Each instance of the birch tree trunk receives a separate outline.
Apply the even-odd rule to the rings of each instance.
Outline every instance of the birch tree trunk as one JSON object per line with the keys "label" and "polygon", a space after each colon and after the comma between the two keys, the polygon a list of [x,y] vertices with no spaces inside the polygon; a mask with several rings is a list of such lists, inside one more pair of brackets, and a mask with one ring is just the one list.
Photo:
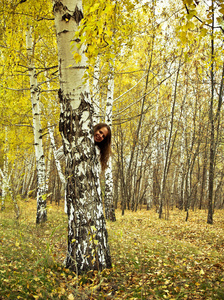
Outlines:
{"label": "birch tree trunk", "polygon": [[[11,175],[9,172],[8,152],[8,129],[6,125],[5,127],[5,144],[4,155],[3,172],[1,168],[0,169],[0,174],[2,178],[2,187],[1,185],[2,191],[2,197],[1,210],[4,210],[5,208],[5,201],[7,197],[8,194],[10,194],[13,201],[15,211],[17,219],[18,219],[20,214],[18,205],[15,197],[14,196],[15,194],[12,189],[10,183]],[[13,172],[13,168],[12,167],[11,173]]]}
{"label": "birch tree trunk", "polygon": [[[56,146],[54,137],[54,133],[53,129],[50,125],[50,123],[48,123],[48,130],[49,134],[54,157],[57,170],[59,177],[63,187],[64,192],[65,190],[65,184],[66,182],[64,174],[63,174],[60,162],[58,158]],[[66,192],[65,195],[64,208],[65,214],[66,212],[67,214]]]}
{"label": "birch tree trunk", "polygon": [[33,154],[26,158],[25,173],[23,180],[22,195],[25,199],[25,197],[29,197],[29,194],[30,188],[32,184],[35,171],[35,166],[34,168],[35,162],[35,155]]}
{"label": "birch tree trunk", "polygon": [[182,210],[184,205],[184,188],[185,168],[185,161],[184,159],[186,151],[186,142],[185,144],[186,136],[186,119],[185,102],[186,98],[185,96],[183,101],[182,108],[182,112],[183,112],[181,117],[182,119],[182,128],[183,128],[181,137],[180,142],[180,147],[179,145],[180,150],[179,165],[178,184],[177,183],[178,201],[178,208]]}
{"label": "birch tree trunk", "polygon": [[42,136],[42,132],[40,116],[39,98],[40,92],[38,84],[33,55],[34,55],[34,47],[32,37],[32,27],[29,28],[31,29],[27,32],[26,37],[27,48],[28,60],[29,73],[30,81],[31,99],[32,105],[33,125],[34,137],[34,142],[36,159],[37,177],[37,209],[36,222],[37,224],[45,222],[47,220],[46,199],[46,171],[44,154],[43,149]]}
{"label": "birch tree trunk", "polygon": [[[90,270],[96,269],[100,270],[111,267],[111,260],[108,242],[107,232],[105,222],[98,178],[97,159],[93,136],[92,107],[89,95],[89,88],[87,84],[83,82],[83,76],[87,66],[84,48],[77,50],[76,46],[79,42],[79,38],[74,40],[75,33],[83,16],[82,5],[82,0],[65,0],[63,1],[54,1],[54,9],[58,49],[60,90],[59,95],[61,106],[60,122],[59,127],[62,136],[65,156],[66,156],[66,189],[68,224],[68,248],[66,262],[66,266],[78,273],[86,272]],[[80,62],[75,61],[71,49],[71,43],[73,41],[77,52],[79,52],[81,58]]]}
{"label": "birch tree trunk", "polygon": [[[181,63],[181,59],[180,59],[176,77],[174,85],[174,91],[173,102],[171,108],[171,112],[170,129],[169,133],[168,142],[166,150],[166,156],[164,162],[163,173],[161,181],[159,199],[159,218],[162,218],[162,214],[165,197],[165,193],[167,177],[168,175],[170,162],[172,151],[171,143],[172,139],[173,130],[174,122],[174,117],[175,109],[177,94],[177,88],[179,75]],[[173,139],[173,144],[175,140],[175,136]]]}
{"label": "birch tree trunk", "polygon": [[215,103],[216,105],[215,96],[216,82],[215,77],[216,73],[215,69],[215,61],[216,63],[215,54],[215,16],[214,18],[215,12],[215,1],[211,0],[212,21],[211,28],[211,65],[210,69],[211,83],[211,95],[209,111],[210,136],[209,171],[209,180],[208,207],[207,224],[213,224],[214,204],[214,184],[215,174],[216,158],[216,154],[217,148],[219,144],[219,139],[220,117],[221,109],[223,102],[223,96],[224,74],[224,63],[223,65],[222,74],[220,82],[220,87],[218,95],[218,102],[216,112],[215,109]]}
{"label": "birch tree trunk", "polygon": [[[16,214],[16,218],[18,219],[20,215],[20,213],[16,198],[15,199],[15,194],[11,187],[10,182],[10,178],[11,176],[5,173],[5,175],[1,169],[0,170],[0,174],[2,177],[3,185],[5,185],[4,188],[4,196],[3,193],[3,186],[2,189],[2,196],[3,194],[4,198],[1,198],[5,200],[7,195],[7,193],[9,193],[12,199],[14,206],[14,210]],[[5,207],[5,202],[3,202],[2,205],[2,211]]]}
{"label": "birch tree trunk", "polygon": [[[1,207],[2,212],[5,208],[5,203],[7,194],[8,186],[8,182],[6,174],[6,172],[2,172],[0,169],[0,173],[2,177],[2,186],[1,184],[2,192]],[[5,167],[5,162],[4,164],[4,169]]]}
{"label": "birch tree trunk", "polygon": [[65,177],[62,171],[61,165],[59,159],[57,157],[57,151],[54,137],[54,133],[53,129],[50,125],[50,123],[48,123],[48,130],[50,138],[51,145],[53,152],[54,157],[56,166],[60,180],[61,180],[62,184],[65,184]]}
{"label": "birch tree trunk", "polygon": [[[151,160],[149,166],[149,177],[148,182],[149,190],[149,194],[147,198],[147,210],[148,210],[152,207],[153,201],[153,191],[154,173],[155,167],[158,160],[158,142],[159,138],[158,117],[159,99],[159,95],[157,98],[156,104],[155,115],[155,123],[154,134],[152,134],[151,143],[150,141],[151,149]],[[159,89],[158,91],[158,96],[159,94]]]}
{"label": "birch tree trunk", "polygon": [[94,110],[93,113],[93,124],[94,126],[100,122],[100,111],[99,94],[99,88],[100,70],[100,59],[99,55],[98,55],[95,62],[93,79],[92,92],[92,98]]}
{"label": "birch tree trunk", "polygon": [[4,210],[5,208],[5,202],[7,194],[7,192],[9,188],[9,182],[8,177],[9,179],[8,161],[7,153],[8,151],[8,139],[7,134],[8,136],[8,129],[6,125],[5,127],[5,143],[6,147],[4,150],[4,156],[3,169],[3,173],[1,169],[0,172],[0,173],[2,177],[2,183],[1,187],[2,191],[1,208],[1,210]]}
{"label": "birch tree trunk", "polygon": [[46,171],[46,192],[49,196],[49,183],[50,179],[51,165],[52,151],[52,147],[49,147],[48,156],[47,155]]}
{"label": "birch tree trunk", "polygon": [[[105,207],[105,211],[106,219],[108,219],[111,221],[116,221],[115,211],[114,207],[113,198],[113,185],[112,164],[112,160],[111,156],[110,156],[107,169],[105,171],[105,197],[104,201]],[[106,114],[105,121],[110,127],[112,130],[112,112],[113,104],[114,84],[114,69],[112,65],[110,65],[110,71],[108,83],[107,101],[106,104]]]}

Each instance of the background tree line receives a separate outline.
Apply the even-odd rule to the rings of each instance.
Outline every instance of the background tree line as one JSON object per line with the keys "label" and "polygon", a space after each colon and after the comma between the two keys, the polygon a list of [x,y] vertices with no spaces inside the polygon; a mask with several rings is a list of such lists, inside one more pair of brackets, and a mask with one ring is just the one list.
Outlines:
{"label": "background tree line", "polygon": [[[223,113],[222,103],[223,95],[223,17],[224,7],[221,1],[144,1],[84,1],[84,19],[76,38],[88,44],[88,58],[89,68],[86,76],[91,88],[91,96],[97,112],[97,120],[106,121],[109,90],[112,107],[113,149],[112,161],[113,184],[113,198],[115,207],[121,207],[123,215],[128,208],[134,211],[143,207],[151,208],[156,207],[160,217],[168,217],[169,209],[176,207],[180,209],[208,209],[208,222],[212,223],[213,210],[223,208],[223,151],[222,147]],[[65,163],[58,150],[62,144],[58,128],[60,108],[57,92],[59,87],[58,72],[58,62],[54,18],[51,1],[27,1],[23,2],[1,0],[0,84],[1,88],[0,97],[1,147],[0,154],[2,210],[6,204],[8,193],[13,200],[17,214],[16,200],[19,196],[24,198],[42,195],[41,206],[45,200],[60,202],[64,197],[64,178]],[[39,188],[41,179],[44,183],[44,189]],[[79,61],[79,55],[74,53],[75,60]],[[35,129],[39,135],[35,142]],[[40,168],[37,163],[41,159]]]}

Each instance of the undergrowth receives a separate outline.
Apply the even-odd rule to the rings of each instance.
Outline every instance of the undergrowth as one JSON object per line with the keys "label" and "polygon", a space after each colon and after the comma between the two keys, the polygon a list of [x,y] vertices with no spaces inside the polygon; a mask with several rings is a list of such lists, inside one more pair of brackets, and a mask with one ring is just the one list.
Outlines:
{"label": "undergrowth", "polygon": [[170,211],[169,220],[159,219],[154,210],[133,212],[127,211],[123,217],[120,210],[116,211],[117,222],[107,222],[110,248],[113,264],[112,269],[107,269],[102,272],[91,272],[77,277],[75,273],[63,267],[67,245],[67,219],[62,207],[48,205],[48,220],[45,224],[36,227],[35,223],[36,205],[34,200],[27,202],[19,202],[21,214],[18,220],[13,216],[13,208],[8,205],[4,211],[0,212],[0,299],[70,299],[160,299],[224,299],[224,228],[223,211],[215,211],[214,225],[206,224],[206,211],[190,212],[189,221],[185,222],[185,213],[177,210]]}

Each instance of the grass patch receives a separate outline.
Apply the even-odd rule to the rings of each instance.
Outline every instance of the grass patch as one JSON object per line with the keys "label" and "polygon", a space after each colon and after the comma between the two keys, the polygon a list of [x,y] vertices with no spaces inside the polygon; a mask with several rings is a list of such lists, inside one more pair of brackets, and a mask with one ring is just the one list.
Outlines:
{"label": "grass patch", "polygon": [[157,214],[153,211],[126,212],[122,217],[120,210],[116,211],[117,221],[107,223],[113,268],[102,272],[90,272],[77,278],[75,274],[63,267],[67,245],[67,217],[64,213],[62,207],[48,206],[48,220],[46,224],[36,227],[35,223],[36,211],[36,205],[35,201],[24,202],[20,201],[21,215],[18,221],[13,216],[13,208],[9,206],[0,214],[0,299],[108,299],[224,299],[224,230],[223,211],[217,211],[214,216],[215,224],[210,226],[206,222],[206,212],[202,211],[190,212],[189,222],[185,222],[185,212],[170,211],[169,220],[159,220]]}

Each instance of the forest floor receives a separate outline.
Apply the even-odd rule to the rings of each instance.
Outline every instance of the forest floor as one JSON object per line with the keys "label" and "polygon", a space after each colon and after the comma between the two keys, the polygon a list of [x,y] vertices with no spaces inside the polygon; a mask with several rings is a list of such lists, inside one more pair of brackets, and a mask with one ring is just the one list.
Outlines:
{"label": "forest floor", "polygon": [[62,208],[52,204],[48,206],[48,221],[44,225],[36,227],[35,223],[36,205],[34,200],[19,202],[21,214],[19,220],[15,219],[12,206],[8,205],[4,211],[0,213],[0,299],[66,299],[70,300],[81,299],[190,299],[224,299],[224,210],[216,211],[214,215],[214,225],[208,225],[206,221],[207,211],[189,211],[189,221],[185,222],[186,212],[175,210],[170,211],[168,220],[158,219],[158,215],[154,209],[147,211],[143,209],[137,212],[125,211],[125,215],[121,217],[121,210],[116,210],[117,222],[107,222],[110,248],[113,263],[113,267],[102,272],[96,272],[76,277],[74,273],[63,267],[67,244],[67,218]]}

